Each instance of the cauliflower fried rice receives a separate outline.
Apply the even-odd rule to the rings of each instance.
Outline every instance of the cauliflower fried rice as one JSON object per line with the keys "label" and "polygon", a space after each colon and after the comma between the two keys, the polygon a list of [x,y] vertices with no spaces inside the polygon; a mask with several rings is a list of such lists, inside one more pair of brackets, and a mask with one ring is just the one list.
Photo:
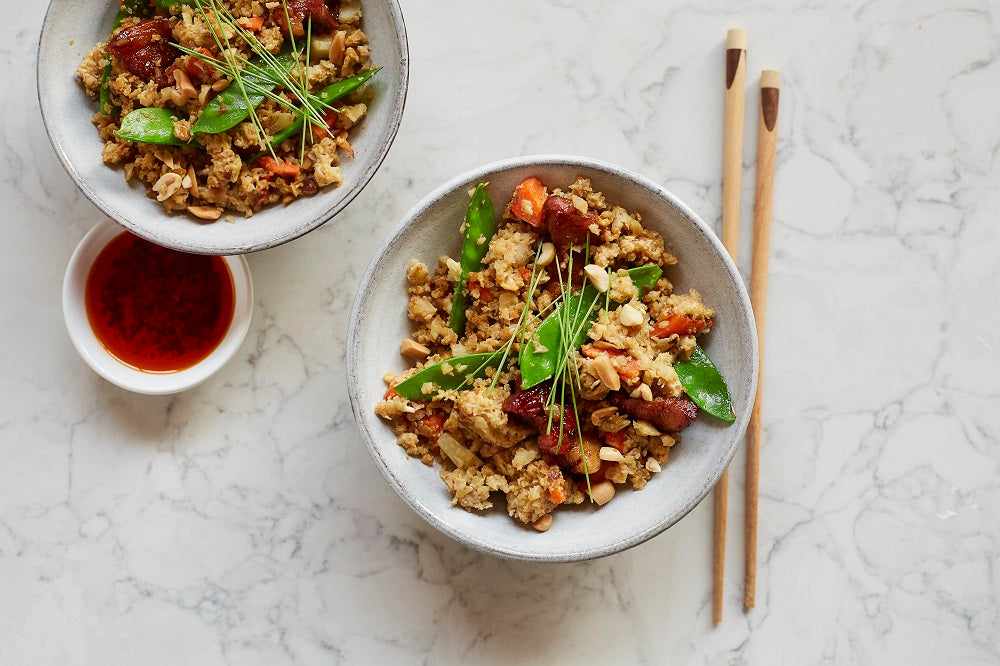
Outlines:
{"label": "cauliflower fried rice", "polygon": [[[274,147],[276,157],[254,158],[264,150],[263,140],[250,118],[218,134],[192,133],[192,127],[211,100],[234,81],[208,64],[171,46],[164,47],[166,67],[150,74],[127,59],[111,55],[109,45],[144,22],[161,21],[168,33],[163,40],[219,58],[218,44],[204,16],[194,7],[178,4],[167,10],[158,8],[152,19],[127,17],[107,42],[93,47],[76,72],[88,96],[99,97],[103,69],[110,60],[113,70],[107,87],[114,113],[97,112],[92,119],[105,144],[101,156],[105,165],[122,167],[126,180],[144,183],[149,197],[154,198],[169,212],[188,212],[205,220],[217,219],[225,209],[248,215],[271,203],[290,203],[296,198],[344,182],[339,160],[353,154],[348,134],[364,117],[368,109],[361,92],[355,92],[337,104],[339,113],[328,114],[329,132],[316,127],[306,133],[303,152],[300,131]],[[325,9],[335,21],[331,29],[313,20],[311,34],[311,63],[300,56],[301,68],[293,68],[292,77],[304,69],[311,92],[373,68],[366,37],[360,26],[361,11],[341,12],[334,2],[331,9],[319,0],[293,0],[286,5],[295,9],[300,4],[306,18],[311,10]],[[276,55],[290,39],[282,3],[257,0],[215,0],[255,36],[267,51]],[[123,118],[132,111],[147,106],[177,111],[172,132],[179,141],[196,140],[202,148],[141,143],[115,137]],[[265,99],[255,110],[266,135],[272,136],[291,125],[296,115],[272,99]],[[209,14],[212,28],[225,34],[232,49],[244,58],[252,58],[252,50],[230,27],[222,26]],[[274,92],[290,104],[297,104],[296,98],[280,87]],[[300,50],[307,39],[302,34],[297,36]],[[292,35],[302,26],[295,24]]]}
{"label": "cauliflower fried rice", "polygon": [[[680,443],[679,431],[694,420],[697,409],[690,403],[674,369],[674,361],[690,357],[699,336],[711,330],[714,311],[702,303],[699,292],[675,293],[667,276],[641,294],[625,269],[654,265],[666,269],[678,263],[659,234],[643,227],[641,216],[610,202],[584,178],[579,178],[567,188],[545,193],[547,210],[563,211],[580,222],[591,264],[610,271],[608,308],[601,308],[582,348],[573,352],[569,360],[578,370],[577,408],[579,433],[555,446],[543,423],[560,423],[558,403],[555,416],[524,406],[549,393],[545,386],[522,390],[517,355],[545,315],[530,322],[524,336],[512,342],[511,360],[498,370],[498,376],[479,377],[461,390],[439,391],[428,401],[406,400],[392,388],[428,365],[457,356],[499,350],[517,333],[540,243],[552,242],[556,250],[552,263],[542,271],[528,309],[535,316],[562,293],[554,267],[567,277],[571,252],[582,269],[583,246],[580,235],[567,237],[555,214],[542,217],[515,194],[490,242],[481,270],[469,274],[467,320],[464,336],[449,328],[449,316],[460,269],[457,260],[443,255],[433,269],[414,259],[407,269],[408,315],[414,327],[403,354],[421,358],[413,369],[383,376],[389,390],[374,410],[391,425],[406,454],[438,468],[455,504],[468,510],[488,510],[503,494],[509,515],[544,532],[552,522],[551,515],[559,506],[585,503],[590,488],[598,505],[611,500],[617,487],[643,488],[668,460],[671,448]],[[457,447],[471,453],[460,466],[446,452]]]}

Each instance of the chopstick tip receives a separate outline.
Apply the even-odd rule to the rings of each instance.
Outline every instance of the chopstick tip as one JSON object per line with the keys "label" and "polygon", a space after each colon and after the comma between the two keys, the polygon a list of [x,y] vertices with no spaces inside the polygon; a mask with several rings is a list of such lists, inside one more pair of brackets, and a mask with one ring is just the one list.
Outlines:
{"label": "chopstick tip", "polygon": [[745,50],[747,47],[747,31],[743,28],[733,28],[727,31],[726,48],[729,49],[736,49]]}
{"label": "chopstick tip", "polygon": [[763,70],[761,76],[761,88],[780,88],[781,75],[779,70]]}

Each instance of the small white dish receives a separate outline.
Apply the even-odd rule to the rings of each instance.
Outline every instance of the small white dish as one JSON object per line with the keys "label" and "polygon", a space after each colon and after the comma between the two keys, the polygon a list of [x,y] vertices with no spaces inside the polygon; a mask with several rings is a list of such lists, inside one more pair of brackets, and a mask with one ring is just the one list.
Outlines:
{"label": "small white dish", "polygon": [[[502,160],[471,170],[440,186],[415,206],[380,248],[361,282],[354,304],[347,344],[348,391],[359,429],[379,470],[398,494],[429,524],[469,547],[505,558],[543,562],[568,562],[606,556],[637,545],[667,529],[689,512],[710,492],[731,461],[747,427],[757,382],[757,337],[752,311],[741,277],[718,237],[696,214],[671,193],[643,176],[594,159],[557,155],[539,155]],[[696,286],[706,302],[716,309],[713,331],[701,342],[728,382],[737,419],[730,425],[703,415],[683,433],[683,439],[661,471],[642,491],[622,490],[613,502],[597,510],[587,505],[557,511],[550,531],[541,534],[508,518],[502,498],[488,513],[470,512],[454,506],[437,470],[407,456],[390,428],[373,410],[387,388],[381,378],[386,370],[399,373],[411,365],[396,353],[396,344],[411,333],[407,315],[406,268],[414,257],[432,266],[443,252],[456,256],[461,246],[460,224],[469,202],[467,191],[478,182],[489,182],[487,189],[500,212],[517,184],[532,175],[551,187],[568,185],[579,176],[587,177],[610,201],[641,213],[644,226],[661,234],[680,262],[665,273],[679,293]]]}
{"label": "small white dish", "polygon": [[249,266],[242,256],[223,256],[233,280],[234,294],[234,313],[228,329],[218,345],[205,359],[181,371],[162,373],[144,372],[127,365],[108,352],[94,333],[87,314],[85,302],[87,280],[94,262],[105,247],[126,230],[110,219],[106,219],[90,230],[79,243],[71,258],[65,274],[62,297],[64,318],[70,338],[80,355],[93,370],[117,386],[134,392],[153,395],[177,393],[194,387],[206,380],[232,358],[243,342],[249,328],[253,305],[253,289]]}

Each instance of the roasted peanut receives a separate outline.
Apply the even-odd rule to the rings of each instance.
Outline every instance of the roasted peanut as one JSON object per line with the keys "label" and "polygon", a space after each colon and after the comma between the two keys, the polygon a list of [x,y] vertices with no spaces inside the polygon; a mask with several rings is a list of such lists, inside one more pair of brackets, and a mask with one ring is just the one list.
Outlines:
{"label": "roasted peanut", "polygon": [[541,267],[549,265],[553,260],[555,256],[555,247],[553,243],[546,242],[542,244],[541,250],[536,264]]}
{"label": "roasted peanut", "polygon": [[540,532],[545,532],[551,527],[553,519],[551,514],[546,514],[535,521],[532,525],[534,529]]}
{"label": "roasted peanut", "polygon": [[611,391],[617,391],[621,388],[620,378],[610,358],[607,354],[602,354],[593,360],[593,367],[602,383]]}
{"label": "roasted peanut", "polygon": [[157,193],[157,201],[163,202],[171,197],[181,188],[183,179],[180,175],[172,172],[168,172],[160,177],[152,187],[153,191]]}
{"label": "roasted peanut", "polygon": [[419,360],[423,359],[430,355],[430,349],[422,344],[418,343],[411,339],[408,338],[403,340],[400,346],[400,354],[406,357]]}
{"label": "roasted peanut", "polygon": [[584,272],[591,283],[597,291],[603,293],[609,290],[610,284],[610,279],[606,270],[594,264],[590,264],[584,267]]}
{"label": "roasted peanut", "polygon": [[623,454],[614,447],[607,446],[600,448],[599,456],[601,460],[611,462],[620,463],[625,461]]}
{"label": "roasted peanut", "polygon": [[223,211],[223,209],[219,207],[207,206],[188,206],[187,211],[196,217],[201,219],[213,221],[219,219]]}
{"label": "roasted peanut", "polygon": [[619,320],[622,325],[630,327],[642,324],[644,320],[639,311],[630,304],[625,304],[620,307],[618,312]]}
{"label": "roasted peanut", "polygon": [[603,481],[592,486],[591,492],[594,502],[601,506],[607,504],[615,496],[615,488],[613,483],[609,481]]}

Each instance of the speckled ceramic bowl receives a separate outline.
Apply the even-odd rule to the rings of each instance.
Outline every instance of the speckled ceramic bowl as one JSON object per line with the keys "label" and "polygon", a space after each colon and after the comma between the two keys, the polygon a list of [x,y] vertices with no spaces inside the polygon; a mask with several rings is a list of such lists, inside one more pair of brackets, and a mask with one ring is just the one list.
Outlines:
{"label": "speckled ceramic bowl", "polygon": [[[378,253],[364,277],[354,305],[348,341],[348,381],[354,414],[375,462],[392,487],[426,521],[454,539],[479,550],[512,559],[555,562],[583,560],[616,553],[651,538],[677,522],[706,496],[729,464],[741,440],[748,421],[757,380],[757,342],[750,302],[737,270],[713,232],[675,196],[644,177],[604,163],[579,157],[533,156],[496,162],[457,177],[428,195],[406,217]],[[499,496],[494,510],[483,515],[454,507],[437,470],[405,455],[389,426],[372,411],[386,389],[381,377],[387,369],[398,373],[410,365],[397,352],[397,344],[409,334],[405,272],[412,257],[433,265],[444,251],[457,257],[462,241],[458,231],[468,200],[468,189],[481,181],[489,181],[488,189],[498,208],[505,205],[517,183],[534,175],[550,187],[569,184],[578,176],[587,177],[612,202],[642,213],[644,225],[660,233],[681,262],[666,272],[678,292],[695,286],[717,313],[712,332],[702,342],[728,381],[738,419],[729,426],[704,414],[688,429],[661,472],[640,492],[622,489],[604,508],[588,505],[558,509],[550,531],[541,534],[507,517],[504,499]]]}
{"label": "speckled ceramic bowl", "polygon": [[91,121],[97,103],[87,97],[77,79],[76,71],[85,54],[98,42],[106,40],[118,3],[113,1],[50,0],[38,47],[37,73],[38,95],[45,127],[58,158],[81,191],[106,214],[137,235],[164,246],[193,253],[229,255],[255,251],[288,242],[322,225],[349,204],[365,187],[385,158],[401,120],[408,84],[408,49],[402,14],[396,0],[363,1],[363,28],[369,38],[372,61],[383,68],[368,84],[374,100],[362,125],[351,133],[356,157],[342,161],[344,184],[337,188],[326,188],[313,197],[303,197],[286,206],[269,206],[248,220],[236,213],[234,225],[223,221],[207,224],[187,215],[168,215],[156,201],[147,198],[143,184],[126,183],[121,169],[104,166],[101,157],[103,143]]}

